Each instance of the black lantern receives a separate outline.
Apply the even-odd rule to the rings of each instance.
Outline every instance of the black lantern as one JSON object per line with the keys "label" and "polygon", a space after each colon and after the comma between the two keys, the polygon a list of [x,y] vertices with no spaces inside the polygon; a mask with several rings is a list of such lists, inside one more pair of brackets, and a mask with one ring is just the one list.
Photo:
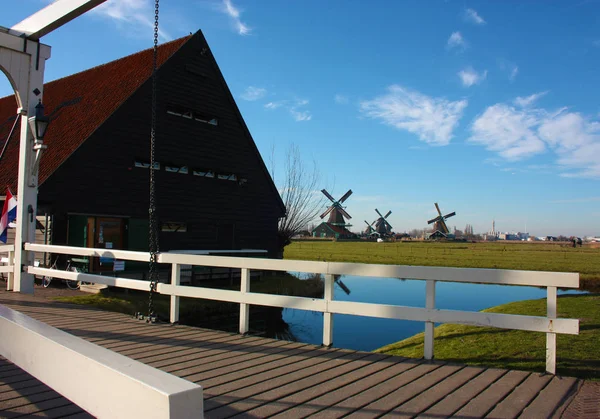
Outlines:
{"label": "black lantern", "polygon": [[38,104],[36,105],[35,110],[35,139],[41,141],[46,133],[47,128],[49,124],[49,118],[44,115],[44,107],[40,100]]}

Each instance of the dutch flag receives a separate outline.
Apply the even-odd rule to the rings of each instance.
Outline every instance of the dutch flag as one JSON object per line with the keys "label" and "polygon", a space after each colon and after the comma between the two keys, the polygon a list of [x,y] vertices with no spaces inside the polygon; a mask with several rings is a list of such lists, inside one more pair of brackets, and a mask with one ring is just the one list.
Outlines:
{"label": "dutch flag", "polygon": [[6,243],[7,239],[7,234],[9,223],[15,220],[17,215],[17,201],[8,188],[7,187],[6,197],[1,215],[0,222],[0,241]]}

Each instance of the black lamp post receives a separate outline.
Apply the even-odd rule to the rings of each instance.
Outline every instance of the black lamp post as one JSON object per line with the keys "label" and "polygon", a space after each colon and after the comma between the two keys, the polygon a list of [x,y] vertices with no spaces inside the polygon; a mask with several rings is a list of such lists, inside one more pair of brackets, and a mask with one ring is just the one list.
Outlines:
{"label": "black lamp post", "polygon": [[38,104],[36,105],[35,110],[35,117],[34,121],[35,129],[35,141],[43,141],[43,137],[45,136],[46,131],[49,124],[49,119],[44,113],[44,107],[40,100]]}

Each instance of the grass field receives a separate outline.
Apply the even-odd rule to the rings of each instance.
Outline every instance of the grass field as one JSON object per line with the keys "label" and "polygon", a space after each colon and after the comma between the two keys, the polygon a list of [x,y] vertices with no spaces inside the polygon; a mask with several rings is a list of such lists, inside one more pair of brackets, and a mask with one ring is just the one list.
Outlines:
{"label": "grass field", "polygon": [[570,244],[563,243],[497,242],[493,243],[435,242],[387,242],[383,243],[369,242],[295,241],[285,248],[284,259],[311,260],[406,265],[509,269],[566,272],[580,272],[581,289],[600,292],[600,248],[582,247],[573,248]]}
{"label": "grass field", "polygon": [[[538,371],[543,372],[545,368],[545,334],[541,333],[447,324],[435,328],[434,350],[436,359],[472,365]],[[557,374],[591,379],[600,380],[600,296],[596,295],[583,295],[579,296],[560,296],[558,302],[558,316],[565,318],[580,318],[580,335],[557,335]],[[484,310],[488,312],[544,316],[546,312],[546,300],[542,299],[516,302]],[[423,333],[380,349],[375,352],[418,358],[423,358]]]}

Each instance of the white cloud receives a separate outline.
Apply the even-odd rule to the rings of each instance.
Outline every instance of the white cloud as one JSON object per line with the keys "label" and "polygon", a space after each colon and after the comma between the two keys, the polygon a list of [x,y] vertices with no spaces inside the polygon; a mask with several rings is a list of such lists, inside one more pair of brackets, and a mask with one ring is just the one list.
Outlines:
{"label": "white cloud", "polygon": [[480,83],[487,78],[487,69],[481,73],[479,73],[472,68],[473,67],[469,67],[462,70],[458,73],[464,87],[470,87]]}
{"label": "white cloud", "polygon": [[388,93],[368,101],[361,102],[360,108],[362,113],[371,118],[380,120],[385,124],[399,129],[408,131],[419,136],[420,140],[433,145],[448,145],[453,137],[452,132],[457,125],[468,103],[466,99],[452,102],[444,98],[438,98],[430,97],[394,84],[388,88]]}
{"label": "white cloud", "polygon": [[308,121],[312,120],[312,114],[307,110],[299,109],[309,104],[309,101],[305,99],[299,99],[301,100],[296,100],[294,104],[290,106],[288,110],[292,116],[297,122]]}
{"label": "white cloud", "polygon": [[241,21],[241,13],[239,9],[233,4],[231,0],[222,0],[222,6],[221,11],[229,16],[235,28],[239,35],[248,35],[253,31],[248,25]]}
{"label": "white cloud", "polygon": [[460,32],[457,31],[452,33],[447,42],[447,47],[450,48],[466,48],[466,42]]}
{"label": "white cloud", "polygon": [[513,67],[509,76],[509,79],[511,82],[514,81],[519,71],[519,67],[515,65]]}
{"label": "white cloud", "polygon": [[263,106],[267,109],[273,110],[279,108],[285,104],[285,102],[283,101],[280,101],[276,102],[269,102]]}
{"label": "white cloud", "polygon": [[554,153],[556,160],[555,169],[559,171],[561,176],[572,177],[600,178],[600,122],[591,120],[576,112],[570,112],[565,108],[555,112],[549,112],[544,109],[528,107],[536,100],[527,101],[531,96],[524,99],[526,106],[522,108],[517,108],[504,104],[496,104],[487,108],[472,124],[469,142],[485,146],[488,150],[496,152],[505,159],[511,161],[521,160],[534,155],[550,151]]}
{"label": "white cloud", "polygon": [[312,117],[311,113],[308,111],[297,111],[297,110],[292,108],[291,110],[290,108],[290,112],[293,117],[297,122],[305,121],[309,121],[313,118]]}
{"label": "white cloud", "polygon": [[544,96],[548,93],[548,91],[544,91],[542,92],[536,93],[526,97],[518,97],[512,102],[516,105],[522,107],[527,107],[531,105],[535,102],[540,98]]}
{"label": "white cloud", "polygon": [[534,128],[539,122],[537,117],[524,111],[519,111],[512,107],[502,104],[496,104],[486,109],[484,113],[475,120],[471,128],[472,135],[468,141],[486,146],[488,150],[494,151],[504,158],[511,161],[517,160],[545,151],[545,144],[535,133]]}
{"label": "white cloud", "polygon": [[479,25],[486,25],[486,21],[473,9],[469,8],[465,10],[465,19],[470,22]]}
{"label": "white cloud", "polygon": [[348,97],[340,94],[336,94],[334,98],[334,101],[338,104],[348,104],[349,102],[349,101]]}
{"label": "white cloud", "polygon": [[[154,28],[154,20],[150,18],[154,6],[152,1],[148,0],[109,0],[93,9],[92,12],[112,19],[119,25],[126,24],[127,33],[137,32],[141,29],[138,27],[150,28]],[[164,30],[164,23],[159,29],[159,38],[165,41],[169,41],[173,39],[169,33]]]}
{"label": "white cloud", "polygon": [[267,92],[267,90],[266,89],[253,86],[248,86],[250,87],[247,87],[244,93],[239,96],[244,100],[249,101],[255,101],[260,99],[266,96]]}
{"label": "white cloud", "polygon": [[269,110],[275,110],[281,108],[286,109],[294,119],[294,120],[298,122],[309,121],[312,119],[312,115],[310,111],[304,108],[309,104],[309,101],[305,99],[297,99],[292,101],[290,100],[284,100],[269,102],[263,106]]}

